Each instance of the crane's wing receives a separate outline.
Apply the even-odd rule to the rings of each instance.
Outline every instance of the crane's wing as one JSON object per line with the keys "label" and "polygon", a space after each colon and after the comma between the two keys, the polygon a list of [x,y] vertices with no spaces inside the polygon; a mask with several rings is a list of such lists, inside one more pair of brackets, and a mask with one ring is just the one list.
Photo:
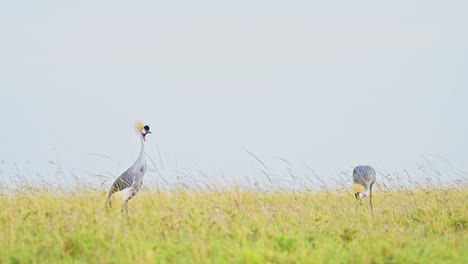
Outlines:
{"label": "crane's wing", "polygon": [[127,170],[121,176],[116,179],[111,188],[109,194],[109,196],[116,192],[118,192],[130,187],[131,187],[134,182],[134,178],[130,172],[131,171]]}
{"label": "crane's wing", "polygon": [[111,196],[116,192],[117,192],[121,191],[125,189],[130,189],[134,181],[134,176],[133,178],[131,172],[129,169],[123,173],[120,177],[118,177],[112,185],[107,198],[106,203],[106,208],[107,210],[107,206],[111,206]]}
{"label": "crane's wing", "polygon": [[368,184],[376,181],[376,173],[374,169],[372,167],[368,166],[358,166],[354,168],[353,173],[353,182],[359,184],[367,188]]}

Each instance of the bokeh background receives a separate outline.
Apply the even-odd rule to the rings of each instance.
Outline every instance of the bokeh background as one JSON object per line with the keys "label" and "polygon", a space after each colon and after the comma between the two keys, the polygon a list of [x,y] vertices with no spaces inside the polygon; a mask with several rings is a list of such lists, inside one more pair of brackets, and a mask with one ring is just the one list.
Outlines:
{"label": "bokeh background", "polygon": [[148,153],[155,165],[145,179],[145,183],[170,185],[178,180],[256,185],[261,182],[289,185],[303,176],[316,177],[332,185],[349,177],[353,166],[371,163],[379,172],[379,177],[409,177],[422,180],[433,177],[444,183],[468,176],[468,21],[466,1],[316,1],[172,1],[40,1],[3,1],[0,5],[0,169],[3,187],[10,184],[11,180],[72,183],[75,177],[92,184],[107,186],[136,159],[141,145],[133,127],[137,120],[144,120],[153,131],[148,143]]}

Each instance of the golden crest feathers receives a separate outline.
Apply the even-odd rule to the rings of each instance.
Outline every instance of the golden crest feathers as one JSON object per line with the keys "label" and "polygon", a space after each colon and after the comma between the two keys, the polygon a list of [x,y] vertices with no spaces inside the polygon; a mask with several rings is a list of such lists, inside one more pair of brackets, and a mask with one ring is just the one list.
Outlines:
{"label": "golden crest feathers", "polygon": [[137,121],[136,125],[135,126],[136,131],[137,133],[141,133],[143,128],[144,128],[145,125],[143,121]]}
{"label": "golden crest feathers", "polygon": [[358,184],[354,184],[353,187],[354,192],[356,193],[360,193],[364,191],[364,187],[362,185]]}

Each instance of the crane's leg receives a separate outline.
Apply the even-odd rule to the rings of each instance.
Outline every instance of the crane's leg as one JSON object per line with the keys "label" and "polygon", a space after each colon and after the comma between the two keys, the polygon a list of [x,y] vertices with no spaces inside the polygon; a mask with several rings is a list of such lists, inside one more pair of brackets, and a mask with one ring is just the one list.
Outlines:
{"label": "crane's leg", "polygon": [[369,189],[370,193],[369,196],[370,200],[369,198],[370,203],[370,207],[372,216],[373,216],[373,211],[372,196],[372,188],[374,183],[373,181],[370,185]]}
{"label": "crane's leg", "polygon": [[121,211],[123,212],[125,208],[126,215],[127,213],[128,215],[128,207],[127,209],[128,200],[124,201],[124,204]]}

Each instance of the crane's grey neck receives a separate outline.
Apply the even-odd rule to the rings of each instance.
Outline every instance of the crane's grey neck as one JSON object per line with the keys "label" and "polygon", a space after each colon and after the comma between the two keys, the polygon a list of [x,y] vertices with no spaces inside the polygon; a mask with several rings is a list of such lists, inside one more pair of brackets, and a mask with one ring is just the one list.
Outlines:
{"label": "crane's grey neck", "polygon": [[140,135],[141,145],[140,157],[143,158],[144,158],[145,152],[146,141],[144,140],[144,136],[142,135]]}

